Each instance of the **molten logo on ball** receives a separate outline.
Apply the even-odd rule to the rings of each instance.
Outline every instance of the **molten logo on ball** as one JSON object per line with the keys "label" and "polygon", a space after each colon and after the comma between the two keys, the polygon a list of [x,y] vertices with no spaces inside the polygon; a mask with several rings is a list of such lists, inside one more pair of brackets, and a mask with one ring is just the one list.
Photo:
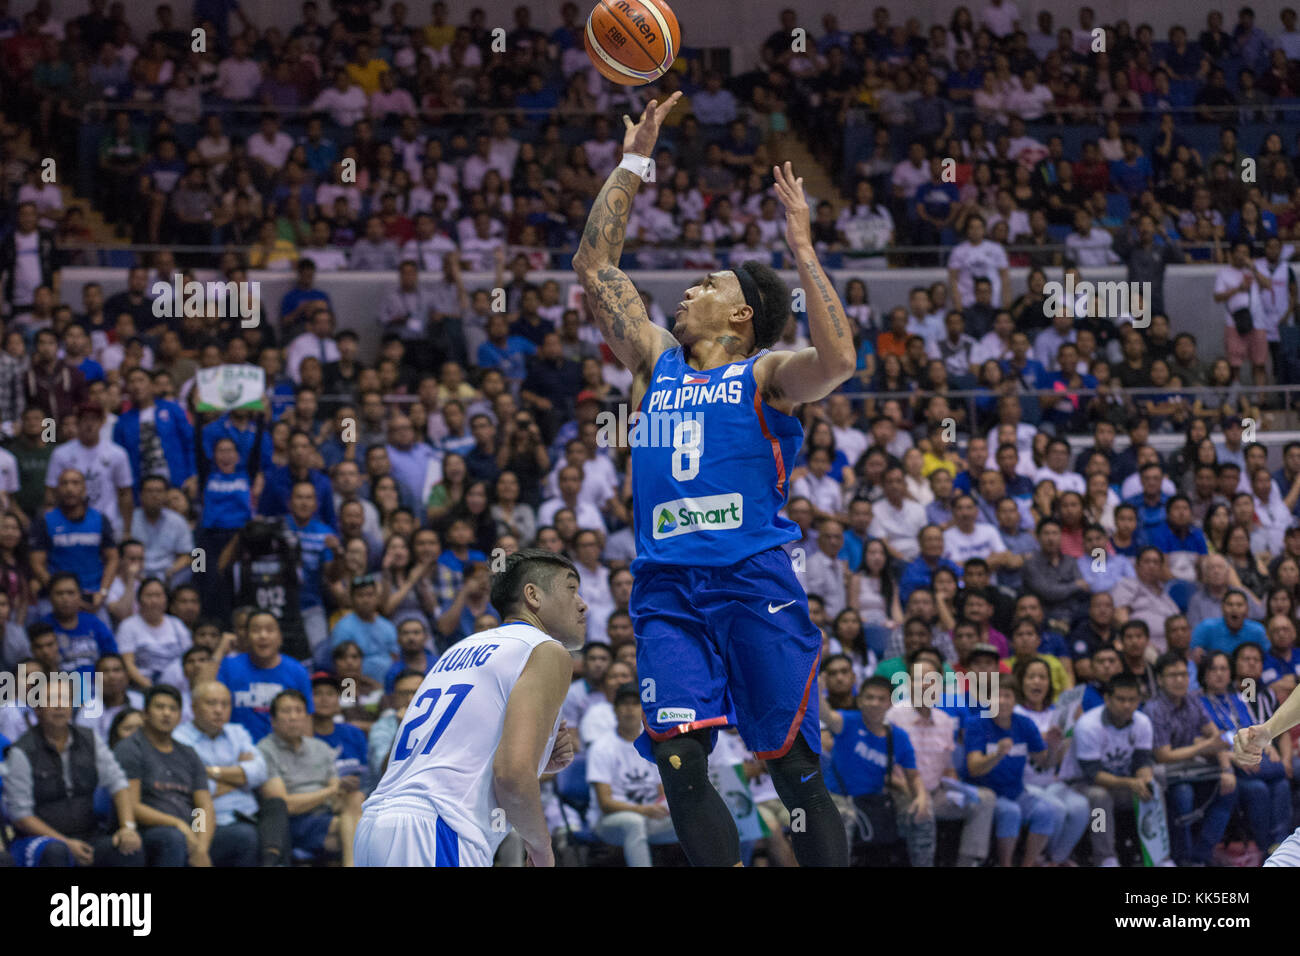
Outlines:
{"label": "molten logo on ball", "polygon": [[614,8],[624,13],[628,22],[635,26],[645,40],[653,42],[657,39],[657,35],[653,32],[643,12],[635,9],[625,0],[619,0],[614,4]]}

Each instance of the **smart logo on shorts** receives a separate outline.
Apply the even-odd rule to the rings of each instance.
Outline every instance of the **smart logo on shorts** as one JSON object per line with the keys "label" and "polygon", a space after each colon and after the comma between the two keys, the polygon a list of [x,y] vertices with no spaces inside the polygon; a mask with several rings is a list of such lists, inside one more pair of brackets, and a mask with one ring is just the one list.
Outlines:
{"label": "smart logo on shorts", "polygon": [[656,505],[653,512],[653,538],[658,540],[703,530],[730,530],[740,528],[743,520],[743,498],[737,493],[694,498],[683,498]]}

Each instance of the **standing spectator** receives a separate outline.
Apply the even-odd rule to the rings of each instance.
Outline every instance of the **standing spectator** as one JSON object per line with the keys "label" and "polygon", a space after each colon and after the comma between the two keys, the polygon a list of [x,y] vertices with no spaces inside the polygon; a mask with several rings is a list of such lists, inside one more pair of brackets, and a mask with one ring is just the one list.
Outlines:
{"label": "standing spectator", "polygon": [[1258,320],[1259,289],[1271,289],[1272,285],[1270,277],[1260,273],[1251,259],[1250,243],[1239,241],[1232,244],[1229,263],[1221,267],[1216,275],[1214,289],[1214,301],[1224,304],[1224,351],[1235,374],[1248,359],[1252,366],[1252,384],[1265,384],[1268,355],[1266,331]]}
{"label": "standing spectator", "polygon": [[113,432],[113,441],[127,450],[133,477],[137,485],[146,475],[161,475],[171,485],[179,487],[195,473],[193,429],[183,408],[177,403],[164,399],[154,399],[154,383],[149,373],[140,367],[128,372],[126,384],[132,406],[119,417]]}
{"label": "standing spectator", "polygon": [[104,412],[101,407],[92,403],[85,403],[76,410],[77,433],[75,439],[58,444],[50,457],[46,475],[46,505],[53,505],[56,501],[60,477],[66,470],[74,470],[84,475],[89,507],[103,513],[110,523],[116,536],[121,537],[133,523],[132,475],[126,451],[113,442],[101,440]]}
{"label": "standing spectator", "polygon": [[32,526],[30,555],[32,576],[45,589],[52,587],[55,574],[69,574],[77,581],[85,610],[99,614],[117,569],[118,557],[111,525],[102,513],[88,506],[85,480],[80,472],[68,468],[60,475],[56,496],[57,506],[44,513]]}
{"label": "standing spectator", "polygon": [[27,405],[38,407],[49,417],[60,423],[87,401],[87,389],[84,374],[58,357],[60,343],[58,334],[46,327],[36,332],[34,354],[24,379],[24,399]]}
{"label": "standing spectator", "polygon": [[39,228],[37,206],[30,202],[23,202],[18,205],[15,230],[0,241],[0,289],[13,314],[18,315],[31,311],[37,289],[41,287],[56,288],[54,236],[50,230]]}

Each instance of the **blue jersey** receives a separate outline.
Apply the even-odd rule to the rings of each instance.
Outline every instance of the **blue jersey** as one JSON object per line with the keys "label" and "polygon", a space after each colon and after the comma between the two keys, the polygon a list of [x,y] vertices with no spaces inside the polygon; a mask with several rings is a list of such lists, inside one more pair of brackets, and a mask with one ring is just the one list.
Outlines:
{"label": "blue jersey", "polygon": [[88,507],[82,519],[75,521],[67,517],[61,508],[53,508],[33,523],[32,549],[47,552],[47,566],[51,575],[67,572],[75,575],[83,592],[91,592],[100,590],[104,570],[101,548],[113,546],[114,540],[111,525],[98,510]]}
{"label": "blue jersey", "polygon": [[310,678],[305,668],[295,660],[282,656],[276,666],[269,668],[256,667],[247,653],[225,658],[220,665],[217,679],[229,689],[232,699],[231,720],[243,726],[257,743],[271,731],[270,706],[276,695],[284,689],[295,689],[304,694],[308,714],[314,711],[313,695]]}
{"label": "blue jersey", "polygon": [[247,473],[241,465],[232,473],[227,474],[215,469],[210,472],[204,487],[202,516],[200,526],[206,529],[235,530],[241,528],[251,520],[251,483]]}
{"label": "blue jersey", "polygon": [[335,756],[335,768],[338,776],[364,776],[368,769],[367,746],[367,737],[363,731],[349,724],[336,722],[328,735],[316,733],[315,737],[330,746]]}
{"label": "blue jersey", "polygon": [[[837,794],[858,796],[882,792],[886,784],[885,776],[889,763],[889,744],[887,736],[878,736],[867,729],[860,710],[840,710],[843,721],[841,732],[835,735],[829,762],[830,772],[826,779],[828,789]],[[886,730],[893,735],[893,762],[907,770],[916,770],[915,751],[904,729],[893,727]]]}
{"label": "blue jersey", "polygon": [[1013,714],[1011,727],[1007,729],[1000,727],[991,716],[968,720],[964,729],[965,753],[996,754],[1000,739],[1010,737],[1012,741],[1012,749],[987,773],[976,778],[965,771],[966,764],[963,760],[963,778],[971,782],[992,789],[998,796],[1012,800],[1017,799],[1024,790],[1024,767],[1029,754],[1038,754],[1046,748],[1038,728],[1031,719],[1021,714]]}
{"label": "blue jersey", "polygon": [[334,561],[334,554],[326,544],[326,539],[336,534],[334,530],[317,518],[311,519],[301,527],[291,515],[286,524],[298,538],[303,576],[300,591],[300,603],[303,608],[315,607],[323,603],[322,582],[322,565]]}
{"label": "blue jersey", "polygon": [[57,639],[60,655],[60,669],[66,671],[79,671],[89,676],[94,674],[96,662],[101,656],[118,651],[113,633],[97,616],[78,611],[76,623],[70,628],[63,627],[52,614],[45,616],[42,621],[52,626]]}
{"label": "blue jersey", "polygon": [[698,372],[687,365],[680,345],[663,353],[655,364],[647,390],[638,409],[642,416],[631,430],[634,513],[637,556],[632,573],[648,565],[723,567],[735,565],[747,558],[800,538],[799,527],[779,513],[788,493],[788,464],[794,461],[804,440],[800,421],[767,405],[758,393],[753,370],[756,357]]}

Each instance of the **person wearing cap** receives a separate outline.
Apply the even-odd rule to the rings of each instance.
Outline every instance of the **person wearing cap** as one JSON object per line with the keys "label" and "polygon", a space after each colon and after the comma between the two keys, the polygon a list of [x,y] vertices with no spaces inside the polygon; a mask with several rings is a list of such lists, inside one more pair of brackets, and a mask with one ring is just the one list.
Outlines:
{"label": "person wearing cap", "polygon": [[346,641],[353,641],[361,648],[363,655],[363,672],[381,683],[399,652],[396,629],[391,621],[379,614],[379,597],[377,581],[371,574],[353,578],[350,589],[353,609],[336,623],[331,633],[331,647],[337,647]]}
{"label": "person wearing cap", "polygon": [[628,867],[648,867],[653,865],[650,846],[676,843],[677,839],[669,813],[657,766],[644,760],[636,750],[633,743],[642,731],[640,691],[636,683],[621,684],[614,693],[613,704],[617,722],[615,728],[592,742],[587,759],[587,777],[601,815],[593,830],[602,841],[622,847]]}
{"label": "person wearing cap", "polygon": [[67,469],[79,471],[85,478],[89,506],[103,513],[119,537],[130,527],[133,514],[133,480],[127,451],[113,443],[101,441],[101,428],[104,418],[103,408],[87,401],[76,408],[77,431],[75,439],[58,444],[50,458],[45,477],[47,507],[53,506],[60,474]]}

